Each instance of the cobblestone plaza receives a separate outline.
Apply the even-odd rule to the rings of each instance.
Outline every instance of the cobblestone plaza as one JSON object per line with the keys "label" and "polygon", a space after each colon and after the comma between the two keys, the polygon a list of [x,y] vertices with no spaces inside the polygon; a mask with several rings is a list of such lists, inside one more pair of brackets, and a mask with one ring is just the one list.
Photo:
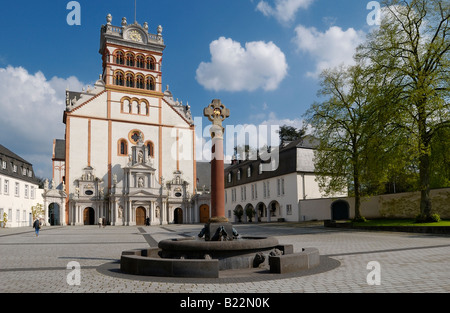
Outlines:
{"label": "cobblestone plaza", "polygon": [[[248,236],[274,236],[283,244],[293,244],[295,252],[307,247],[318,247],[321,257],[321,264],[318,268],[297,274],[281,275],[254,273],[250,275],[234,272],[222,272],[218,279],[165,278],[124,275],[118,271],[120,255],[125,250],[156,246],[159,240],[197,235],[203,225],[175,225],[136,227],[110,226],[103,228],[95,226],[44,227],[37,238],[32,228],[0,229],[0,293],[232,293],[237,294],[254,293],[450,293],[450,241],[448,235],[438,235],[385,232],[373,232],[324,228],[320,223],[298,224],[273,223],[269,224],[238,224],[234,226],[240,234]],[[371,283],[374,268],[367,265],[374,260],[379,265],[378,272],[379,284]],[[79,266],[78,276],[74,276],[74,264]]]}

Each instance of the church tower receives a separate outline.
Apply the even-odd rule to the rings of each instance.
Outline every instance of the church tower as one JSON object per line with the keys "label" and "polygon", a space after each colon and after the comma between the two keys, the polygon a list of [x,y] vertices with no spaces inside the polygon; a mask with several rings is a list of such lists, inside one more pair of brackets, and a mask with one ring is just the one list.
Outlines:
{"label": "church tower", "polygon": [[195,131],[189,105],[184,105],[174,98],[167,86],[163,92],[162,81],[162,63],[165,46],[161,26],[156,27],[156,34],[150,33],[148,22],[141,25],[136,22],[129,25],[126,18],[122,18],[120,27],[112,25],[112,17],[109,13],[106,18],[107,23],[101,27],[99,52],[102,58],[102,72],[94,86],[80,92],[66,91],[66,107],[63,120],[66,126],[65,143],[65,185],[67,197],[66,202],[66,223],[72,225],[93,224],[103,217],[112,225],[138,225],[147,222],[154,224],[163,224],[176,222],[185,223],[197,222],[198,214],[191,206],[190,197],[196,188]]}

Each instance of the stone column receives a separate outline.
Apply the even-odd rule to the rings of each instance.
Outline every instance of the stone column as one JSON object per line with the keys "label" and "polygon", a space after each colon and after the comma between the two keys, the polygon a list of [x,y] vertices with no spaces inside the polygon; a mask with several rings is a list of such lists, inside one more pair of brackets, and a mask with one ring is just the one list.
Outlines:
{"label": "stone column", "polygon": [[229,110],[222,104],[220,100],[216,99],[204,110],[204,114],[213,124],[210,130],[212,139],[211,172],[211,217],[204,229],[200,232],[199,237],[205,236],[205,241],[212,241],[233,240],[234,235],[234,231],[231,224],[225,216],[225,192],[224,169],[223,137],[224,131],[222,123],[229,115]]}
{"label": "stone column", "polygon": [[211,205],[212,217],[225,217],[225,197],[224,193],[225,189],[224,182],[224,170],[223,139],[223,135],[222,128],[217,125],[213,125],[210,129],[212,139],[211,180]]}
{"label": "stone column", "polygon": [[210,130],[212,139],[211,172],[211,215],[212,219],[216,219],[218,221],[228,221],[225,217],[225,197],[224,174],[224,164],[223,141],[224,128],[222,126],[222,122],[229,117],[229,110],[223,105],[219,99],[214,99],[210,105],[204,109],[204,114],[213,124]]}

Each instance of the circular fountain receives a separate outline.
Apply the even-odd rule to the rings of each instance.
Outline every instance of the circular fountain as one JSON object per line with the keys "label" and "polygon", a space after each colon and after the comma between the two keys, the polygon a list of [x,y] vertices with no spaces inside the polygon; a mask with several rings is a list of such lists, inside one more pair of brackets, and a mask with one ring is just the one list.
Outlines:
{"label": "circular fountain", "polygon": [[219,278],[219,271],[258,268],[264,267],[269,268],[271,273],[289,273],[312,268],[318,265],[320,261],[318,250],[314,248],[304,249],[299,253],[294,253],[292,245],[280,245],[277,239],[272,237],[241,237],[225,217],[223,142],[223,130],[222,123],[229,115],[229,110],[216,98],[209,106],[204,109],[204,114],[213,124],[210,129],[212,141],[211,180],[211,207],[213,216],[197,237],[164,240],[160,241],[157,248],[124,251],[121,256],[120,267],[121,272],[131,274],[149,276],[172,277]]}

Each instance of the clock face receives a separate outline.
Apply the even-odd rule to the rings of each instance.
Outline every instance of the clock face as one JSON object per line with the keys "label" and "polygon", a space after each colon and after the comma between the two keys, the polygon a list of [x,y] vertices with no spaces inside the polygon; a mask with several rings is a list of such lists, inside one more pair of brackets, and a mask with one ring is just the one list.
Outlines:
{"label": "clock face", "polygon": [[140,42],[142,41],[142,37],[141,35],[138,31],[134,30],[129,33],[128,38],[133,41]]}

